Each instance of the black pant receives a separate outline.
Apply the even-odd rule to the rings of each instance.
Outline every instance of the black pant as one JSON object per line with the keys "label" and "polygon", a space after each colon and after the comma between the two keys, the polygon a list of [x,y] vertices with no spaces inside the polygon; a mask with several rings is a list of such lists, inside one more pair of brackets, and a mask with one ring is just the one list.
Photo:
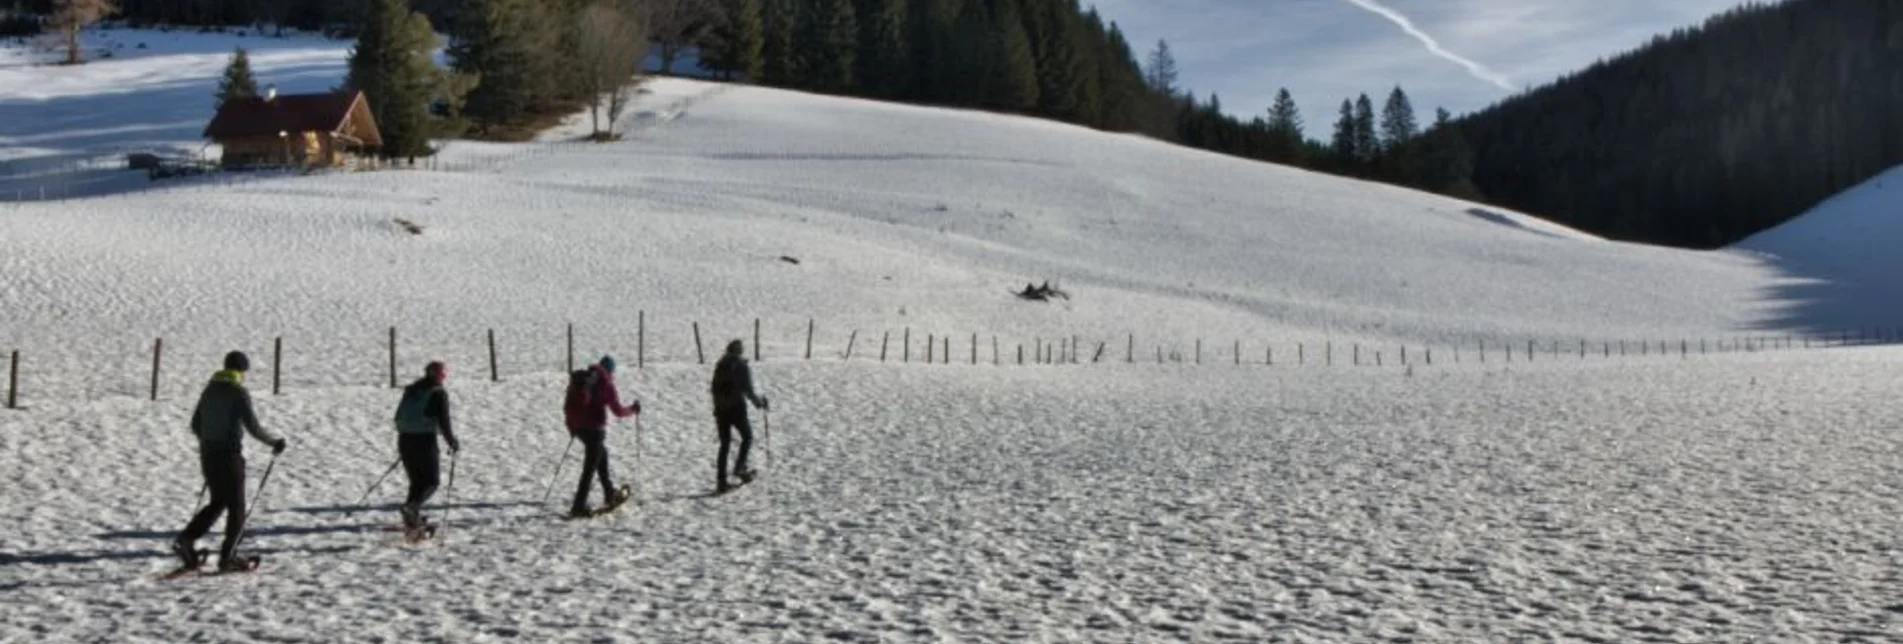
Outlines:
{"label": "black pant", "polygon": [[733,432],[737,430],[740,437],[739,451],[732,471],[737,474],[748,471],[747,465],[752,439],[750,423],[746,413],[743,409],[737,412],[727,412],[716,415],[720,446],[716,466],[718,482],[723,485],[727,482],[728,471],[726,467],[731,446]]}
{"label": "black pant", "polygon": [[220,550],[221,559],[233,556],[245,515],[245,461],[239,449],[201,451],[201,470],[209,491],[210,502],[197,513],[178,538],[180,542],[191,544],[202,538],[221,514],[226,517],[225,534]]}
{"label": "black pant", "polygon": [[410,483],[409,491],[405,504],[420,509],[437,490],[440,483],[440,453],[437,438],[434,434],[400,434],[398,444],[399,454]]}
{"label": "black pant", "polygon": [[584,444],[585,452],[583,468],[572,508],[576,510],[587,509],[587,498],[591,479],[598,479],[604,495],[604,502],[612,500],[615,491],[611,476],[608,450],[605,444],[606,432],[605,428],[575,430],[574,436]]}

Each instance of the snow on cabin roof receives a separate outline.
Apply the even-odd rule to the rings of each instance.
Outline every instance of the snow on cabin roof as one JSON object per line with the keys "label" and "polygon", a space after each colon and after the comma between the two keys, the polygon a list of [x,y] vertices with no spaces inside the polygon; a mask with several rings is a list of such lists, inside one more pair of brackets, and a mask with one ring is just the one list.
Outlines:
{"label": "snow on cabin roof", "polygon": [[223,139],[262,136],[276,136],[282,132],[336,132],[342,129],[362,94],[358,92],[279,95],[270,100],[260,97],[230,100],[224,103],[204,131],[204,138]]}

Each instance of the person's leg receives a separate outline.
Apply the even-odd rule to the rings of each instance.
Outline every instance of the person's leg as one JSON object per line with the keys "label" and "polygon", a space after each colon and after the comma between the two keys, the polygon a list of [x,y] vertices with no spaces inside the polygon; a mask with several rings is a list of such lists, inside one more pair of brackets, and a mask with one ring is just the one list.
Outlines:
{"label": "person's leg", "polygon": [[246,521],[245,494],[246,465],[245,460],[240,453],[233,451],[225,460],[226,466],[221,480],[211,483],[214,490],[222,486],[225,490],[225,535],[220,550],[221,560],[229,558],[234,555],[240,533]]}
{"label": "person's leg", "polygon": [[587,498],[591,483],[596,476],[596,463],[602,456],[600,434],[592,430],[581,430],[576,433],[576,439],[584,444],[584,459],[578,484],[571,510],[577,513],[587,510]]}
{"label": "person's leg", "polygon": [[603,429],[597,436],[596,443],[599,456],[595,463],[597,480],[603,492],[604,498],[604,504],[612,502],[615,497],[616,490],[614,486],[610,464],[611,460],[609,449],[606,445],[606,433]]}
{"label": "person's leg", "polygon": [[223,479],[224,461],[229,458],[228,454],[213,452],[201,453],[201,474],[204,479],[209,496],[209,502],[197,512],[177,538],[175,543],[189,546],[205,536],[227,506],[224,497],[226,489],[217,482]]}
{"label": "person's leg", "polygon": [[727,463],[731,447],[732,435],[732,423],[730,418],[723,415],[716,418],[718,432],[719,444],[716,463],[717,485],[720,489],[728,486],[727,469]]}
{"label": "person's leg", "polygon": [[440,454],[435,435],[406,435],[399,438],[400,452],[406,473],[411,483],[405,504],[413,510],[419,510],[437,490],[440,484]]}
{"label": "person's leg", "polygon": [[750,478],[752,470],[748,465],[752,438],[749,420],[744,414],[734,419],[733,424],[739,435],[740,441],[738,454],[734,466],[734,473],[748,473]]}

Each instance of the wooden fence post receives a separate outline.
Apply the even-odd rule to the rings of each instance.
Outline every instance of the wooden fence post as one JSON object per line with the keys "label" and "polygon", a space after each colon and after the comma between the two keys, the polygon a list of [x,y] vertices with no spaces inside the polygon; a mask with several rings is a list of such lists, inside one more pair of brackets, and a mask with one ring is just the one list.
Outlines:
{"label": "wooden fence post", "polygon": [[1107,343],[1101,341],[1093,356],[1092,363],[1098,363],[1101,359],[1104,353]]}
{"label": "wooden fence post", "polygon": [[971,341],[970,364],[974,366],[977,364],[978,350],[978,334],[974,332],[971,336]]}
{"label": "wooden fence post", "polygon": [[1305,366],[1305,343],[1298,343],[1298,366]]}
{"label": "wooden fence post", "polygon": [[1325,366],[1332,366],[1332,339],[1326,343],[1325,362]]}
{"label": "wooden fence post", "polygon": [[499,373],[495,337],[495,333],[493,329],[488,329],[487,333],[487,337],[489,364],[492,382],[499,382]]}
{"label": "wooden fence post", "polygon": [[1273,351],[1272,344],[1265,349],[1265,366],[1274,366],[1273,357]]}
{"label": "wooden fence post", "polygon": [[566,342],[567,352],[566,373],[571,373],[575,371],[574,364],[574,326],[572,322],[566,325]]}
{"label": "wooden fence post", "polygon": [[152,362],[150,400],[157,401],[161,366],[162,346],[162,338],[155,339]]}
{"label": "wooden fence post", "polygon": [[1240,365],[1240,341],[1236,339],[1233,349],[1233,359],[1235,365]]}
{"label": "wooden fence post", "polygon": [[8,410],[14,410],[18,409],[17,401],[18,381],[18,373],[20,358],[20,354],[18,349],[11,351],[8,383],[7,406]]}
{"label": "wooden fence post", "polygon": [[1198,338],[1196,341],[1196,350],[1195,363],[1200,365],[1202,362],[1202,339]]}
{"label": "wooden fence post", "polygon": [[940,354],[942,363],[946,364],[950,364],[949,344],[949,335],[941,337],[942,346]]}
{"label": "wooden fence post", "polygon": [[1353,348],[1353,366],[1360,366],[1359,359],[1360,354],[1359,347],[1359,343],[1354,343]]}
{"label": "wooden fence post", "polygon": [[880,362],[883,363],[887,361],[887,351],[889,343],[889,330],[887,330],[882,332],[882,337],[880,353]]}
{"label": "wooden fence post", "polygon": [[645,310],[638,311],[637,334],[637,369],[644,369],[645,365]]}
{"label": "wooden fence post", "polygon": [[275,396],[281,394],[281,370],[282,340],[281,336],[274,338],[272,369],[273,374],[272,387],[272,394]]}
{"label": "wooden fence post", "polygon": [[393,325],[389,330],[389,341],[388,348],[390,389],[398,388],[397,369],[397,328]]}
{"label": "wooden fence post", "polygon": [[1020,366],[1024,365],[1024,347],[1020,342],[1017,346],[1017,364]]}
{"label": "wooden fence post", "polygon": [[1128,342],[1126,363],[1133,364],[1134,362],[1134,334],[1130,333],[1128,336]]}
{"label": "wooden fence post", "polygon": [[934,335],[928,333],[926,345],[925,363],[929,365],[934,363],[934,352],[936,348],[936,340]]}
{"label": "wooden fence post", "polygon": [[856,329],[851,332],[849,339],[848,349],[846,350],[844,360],[849,362],[851,357],[856,340],[857,331]]}
{"label": "wooden fence post", "polygon": [[1432,366],[1433,362],[1432,357],[1432,351],[1431,346],[1424,348],[1425,354],[1426,366]]}
{"label": "wooden fence post", "polygon": [[998,340],[996,335],[993,335],[991,339],[992,341],[994,357],[994,366],[997,366],[1001,365],[1001,360]]}
{"label": "wooden fence post", "polygon": [[813,318],[809,318],[809,327],[806,342],[805,359],[810,361],[812,357],[812,348],[813,338],[815,331],[815,322]]}
{"label": "wooden fence post", "polygon": [[910,346],[909,340],[910,334],[909,326],[904,329],[902,356],[903,356],[903,362],[909,364]]}
{"label": "wooden fence post", "polygon": [[761,361],[762,350],[760,338],[760,330],[761,322],[759,318],[756,318],[754,326],[753,348],[754,350],[754,362],[757,363]]}
{"label": "wooden fence post", "polygon": [[1400,352],[1399,352],[1401,364],[1404,366],[1408,365],[1407,350],[1406,346],[1404,345],[1400,347]]}
{"label": "wooden fence post", "polygon": [[1486,363],[1485,356],[1486,356],[1484,339],[1478,340],[1478,359],[1481,364]]}
{"label": "wooden fence post", "polygon": [[705,364],[703,344],[699,330],[697,321],[692,323],[693,332],[694,336],[694,340],[696,347],[697,360],[699,364],[704,365]]}

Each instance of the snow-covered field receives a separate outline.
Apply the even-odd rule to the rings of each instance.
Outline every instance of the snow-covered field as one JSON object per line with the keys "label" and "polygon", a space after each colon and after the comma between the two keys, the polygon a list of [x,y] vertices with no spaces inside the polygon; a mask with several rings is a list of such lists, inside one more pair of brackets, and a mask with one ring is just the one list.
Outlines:
{"label": "snow-covered field", "polygon": [[[1735,352],[1739,338],[1894,327],[1903,299],[1870,303],[1848,277],[1886,275],[1874,246],[1821,262],[1844,239],[1897,234],[1880,181],[1730,252],[1699,253],[1606,242],[1513,212],[1038,121],[663,79],[645,85],[620,143],[594,146],[456,146],[451,157],[497,159],[464,171],[333,174],[0,208],[0,351],[22,350],[22,411],[0,411],[0,641],[815,641],[1875,641],[1900,637],[1903,597],[1896,348]],[[230,348],[251,350],[264,422],[290,436],[248,543],[269,557],[258,577],[155,582],[200,485],[185,418],[203,379]],[[429,358],[447,358],[465,447],[443,542],[417,550],[391,544],[399,474],[364,508],[352,505],[390,461],[387,333],[397,326],[405,380]],[[612,351],[649,412],[640,433],[624,422],[610,438],[619,475],[640,482],[642,503],[597,523],[562,523],[540,500],[565,441],[558,425],[567,323],[583,360]],[[755,369],[775,407],[767,478],[731,497],[708,500],[714,444],[692,332],[697,324],[709,351],[751,332],[760,317],[767,359]],[[209,101],[211,81],[112,72],[135,57],[85,66],[0,68],[3,86],[61,87],[61,73],[120,80],[63,90],[125,120],[173,90]],[[973,333],[984,364],[1059,337],[1107,347],[1105,363],[1062,367],[968,366]],[[65,113],[0,100],[18,132],[58,130]],[[1005,291],[1049,279],[1073,293],[1066,303],[1022,303]],[[285,395],[268,396],[270,342],[285,338]],[[159,403],[144,402],[156,337],[166,341]],[[926,336],[951,339],[951,366],[920,366]],[[502,383],[486,383],[485,333],[496,330]],[[1542,353],[1507,364],[1500,345],[1533,340]],[[1646,356],[1603,357],[1617,342],[1653,342]],[[808,320],[816,320],[815,361],[802,360]],[[573,492],[572,454],[555,497]],[[254,486],[269,453],[251,449]]]}

